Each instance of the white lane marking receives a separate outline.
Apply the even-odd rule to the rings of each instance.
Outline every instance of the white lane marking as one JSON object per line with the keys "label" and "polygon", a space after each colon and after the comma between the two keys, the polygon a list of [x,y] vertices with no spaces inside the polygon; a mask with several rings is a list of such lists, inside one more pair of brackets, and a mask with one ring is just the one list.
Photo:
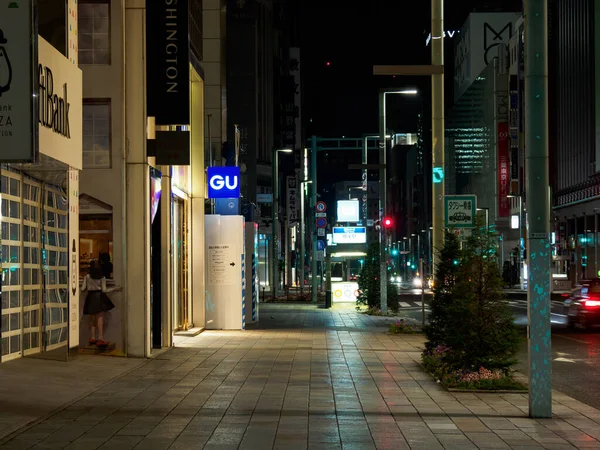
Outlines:
{"label": "white lane marking", "polygon": [[586,341],[584,341],[569,337],[560,334],[556,334],[552,336],[554,337],[558,337],[576,342],[585,344],[590,345],[591,345],[591,343]]}
{"label": "white lane marking", "polygon": [[411,305],[405,302],[401,302],[399,303],[401,307],[410,307]]}

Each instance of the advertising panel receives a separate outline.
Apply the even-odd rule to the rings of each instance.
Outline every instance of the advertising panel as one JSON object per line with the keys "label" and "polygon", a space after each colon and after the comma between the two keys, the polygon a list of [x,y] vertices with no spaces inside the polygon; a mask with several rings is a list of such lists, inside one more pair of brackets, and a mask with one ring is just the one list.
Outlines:
{"label": "advertising panel", "polygon": [[359,200],[341,200],[337,202],[337,218],[338,222],[359,222]]}
{"label": "advertising panel", "polygon": [[240,198],[240,167],[222,167],[208,167],[208,198]]}
{"label": "advertising panel", "polygon": [[332,294],[332,298],[333,302],[338,303],[349,302],[355,303],[359,295],[359,288],[358,283],[354,282],[335,282],[331,284]]}
{"label": "advertising panel", "polygon": [[147,39],[147,104],[148,116],[154,116],[157,125],[190,125],[190,118],[189,37],[189,27],[188,0],[176,1],[146,1]]}
{"label": "advertising panel", "polygon": [[36,61],[37,57],[33,26],[34,22],[32,0],[25,0],[20,3],[20,7],[14,7],[14,1],[8,0],[0,0],[0,158],[0,162],[34,162],[37,157],[36,138],[37,118],[35,118],[36,98],[33,94],[37,91]]}
{"label": "advertising panel", "polygon": [[455,44],[454,99],[458,100],[492,60],[498,56],[498,48],[503,45],[507,51],[510,38],[514,30],[514,25],[520,16],[520,13],[506,12],[491,12],[489,13],[471,13],[461,29]]}
{"label": "advertising panel", "polygon": [[510,177],[509,160],[509,128],[508,123],[499,122],[497,127],[498,129],[497,151],[498,157],[498,217],[508,217],[510,214],[510,204],[508,196],[509,194]]}

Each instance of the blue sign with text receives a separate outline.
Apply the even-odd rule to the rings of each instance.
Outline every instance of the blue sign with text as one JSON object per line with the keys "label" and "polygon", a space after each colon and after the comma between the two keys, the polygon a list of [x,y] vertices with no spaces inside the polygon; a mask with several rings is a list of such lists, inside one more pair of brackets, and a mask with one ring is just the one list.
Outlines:
{"label": "blue sign with text", "polygon": [[221,166],[219,167],[208,167],[208,198],[240,198],[240,167],[231,167]]}

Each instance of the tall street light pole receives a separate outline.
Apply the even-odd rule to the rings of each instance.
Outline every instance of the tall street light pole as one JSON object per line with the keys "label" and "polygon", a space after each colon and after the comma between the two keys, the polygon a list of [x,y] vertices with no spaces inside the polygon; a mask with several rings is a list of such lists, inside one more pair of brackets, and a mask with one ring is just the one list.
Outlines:
{"label": "tall street light pole", "polygon": [[379,97],[379,192],[380,190],[379,199],[380,227],[379,234],[380,278],[380,308],[383,313],[387,313],[387,272],[386,249],[386,235],[383,221],[386,216],[387,198],[387,182],[386,155],[387,151],[386,130],[386,94],[414,95],[418,94],[418,90],[410,89],[384,90],[380,90]]}
{"label": "tall street light pole", "polygon": [[525,90],[526,172],[528,204],[528,249],[527,254],[529,270],[528,291],[528,310],[529,328],[528,339],[529,361],[529,415],[533,418],[552,418],[552,396],[551,307],[550,296],[551,292],[550,271],[551,252],[550,219],[548,132],[548,68],[547,64],[548,20],[547,0],[525,0],[524,5],[525,29]]}
{"label": "tall street light pole", "polygon": [[273,185],[272,224],[271,237],[272,235],[271,256],[272,263],[271,265],[272,271],[271,275],[272,291],[273,298],[277,296],[279,273],[278,237],[279,233],[279,179],[278,156],[279,152],[288,153],[292,153],[293,149],[273,149],[272,158],[272,179]]}

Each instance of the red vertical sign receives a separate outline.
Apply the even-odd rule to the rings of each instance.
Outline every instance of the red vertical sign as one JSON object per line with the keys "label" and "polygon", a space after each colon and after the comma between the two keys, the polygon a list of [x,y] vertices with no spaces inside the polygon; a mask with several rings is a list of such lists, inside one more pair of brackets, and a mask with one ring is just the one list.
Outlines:
{"label": "red vertical sign", "polygon": [[498,217],[507,217],[510,215],[509,190],[510,179],[509,150],[509,123],[503,122],[498,124],[497,129],[498,135],[497,144],[498,166]]}

